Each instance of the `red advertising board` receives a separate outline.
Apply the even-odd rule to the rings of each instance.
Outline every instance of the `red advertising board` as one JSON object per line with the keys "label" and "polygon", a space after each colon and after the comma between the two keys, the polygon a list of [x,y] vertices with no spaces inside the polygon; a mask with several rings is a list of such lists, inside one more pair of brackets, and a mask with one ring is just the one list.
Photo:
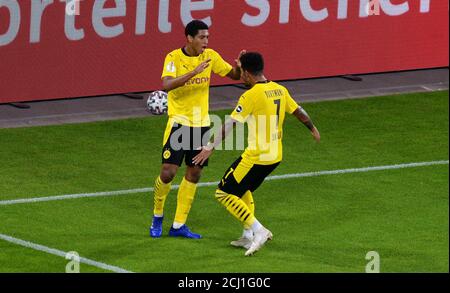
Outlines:
{"label": "red advertising board", "polygon": [[[185,45],[184,25],[193,18],[202,19],[210,25],[210,45],[232,64],[241,49],[260,51],[265,56],[267,77],[278,80],[402,70],[448,66],[448,1],[438,0],[80,0],[0,0],[0,103],[146,91],[161,88],[160,76],[165,55],[170,51]],[[232,80],[214,78],[211,84],[227,84]]]}

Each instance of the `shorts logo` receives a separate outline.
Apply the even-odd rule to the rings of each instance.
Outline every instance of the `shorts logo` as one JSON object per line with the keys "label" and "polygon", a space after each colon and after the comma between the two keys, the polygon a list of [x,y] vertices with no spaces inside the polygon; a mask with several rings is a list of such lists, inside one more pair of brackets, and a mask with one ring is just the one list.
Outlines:
{"label": "shorts logo", "polygon": [[170,150],[166,150],[165,152],[164,150],[163,157],[165,159],[169,159],[171,155],[171,154]]}
{"label": "shorts logo", "polygon": [[243,109],[241,105],[238,105],[236,109],[237,114],[238,113],[241,113]]}

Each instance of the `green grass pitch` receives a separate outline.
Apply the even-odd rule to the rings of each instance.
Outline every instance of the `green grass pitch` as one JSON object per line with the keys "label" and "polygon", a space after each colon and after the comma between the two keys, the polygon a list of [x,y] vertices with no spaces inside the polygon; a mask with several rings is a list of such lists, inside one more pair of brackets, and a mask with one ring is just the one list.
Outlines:
{"label": "green grass pitch", "polygon": [[[274,234],[274,239],[253,257],[244,257],[245,250],[231,247],[228,242],[240,236],[241,226],[214,198],[214,186],[199,187],[188,221],[190,227],[205,237],[200,240],[168,238],[167,233],[174,216],[177,191],[172,190],[166,202],[163,238],[154,240],[148,236],[153,201],[151,192],[115,196],[5,205],[0,205],[0,233],[63,251],[77,251],[80,256],[135,272],[365,272],[367,251],[376,251],[380,254],[381,272],[449,272],[449,250],[448,225],[449,221],[448,164],[409,168],[267,181],[254,194],[257,216]],[[90,123],[0,130],[0,201],[27,198],[151,187],[159,171],[161,142],[167,118],[150,116],[146,118]],[[316,144],[305,127],[291,117],[287,118],[284,130],[284,160],[273,175],[433,161],[448,160],[448,91],[303,104],[322,134],[322,143]],[[0,240],[0,272],[65,272],[67,259]],[[210,166],[205,169],[201,182],[218,181],[226,169],[242,151],[216,151],[210,159]],[[81,272],[107,272],[109,271],[81,263]],[[173,184],[180,183],[184,169],[180,170]],[[231,111],[213,112],[223,116]]]}

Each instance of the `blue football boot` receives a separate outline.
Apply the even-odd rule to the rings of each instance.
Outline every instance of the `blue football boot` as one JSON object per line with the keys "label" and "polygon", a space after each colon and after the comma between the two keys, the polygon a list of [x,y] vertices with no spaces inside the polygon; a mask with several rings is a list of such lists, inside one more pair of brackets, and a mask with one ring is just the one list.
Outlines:
{"label": "blue football boot", "polygon": [[153,216],[152,224],[150,228],[150,236],[154,238],[160,238],[162,234],[162,227],[163,217],[159,217]]}
{"label": "blue football boot", "polygon": [[184,225],[177,229],[173,228],[173,225],[171,228],[169,232],[169,236],[176,237],[182,237],[194,239],[199,239],[203,237],[199,234],[198,234],[191,232],[189,228],[185,225]]}

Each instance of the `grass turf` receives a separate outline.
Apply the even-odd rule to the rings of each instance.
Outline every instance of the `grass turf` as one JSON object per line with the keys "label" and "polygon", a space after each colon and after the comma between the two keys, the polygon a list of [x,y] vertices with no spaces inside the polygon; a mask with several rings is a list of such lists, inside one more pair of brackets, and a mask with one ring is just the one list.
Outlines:
{"label": "grass turf", "polygon": [[[195,231],[203,234],[205,238],[197,241],[165,237],[155,240],[148,237],[152,200],[150,194],[134,194],[113,197],[81,199],[6,206],[0,206],[0,233],[66,251],[76,250],[82,256],[137,272],[364,272],[366,252],[376,250],[381,256],[381,272],[448,272],[448,165],[416,168],[279,180],[264,183],[255,194],[256,216],[274,232],[275,238],[253,258],[243,258],[243,250],[231,248],[228,243],[240,233],[239,224],[213,199],[214,187],[199,188],[188,223]],[[161,139],[166,117],[149,118],[79,124],[0,130],[0,200],[66,194],[149,187],[159,172]],[[441,160],[448,160],[448,91],[304,104],[322,134],[322,144],[316,145],[305,128],[290,116],[285,122],[284,161],[273,174],[280,174]],[[63,272],[67,261],[61,258],[0,241],[0,272]],[[201,181],[218,181],[225,170],[242,151],[223,151],[214,153]],[[176,192],[172,191],[166,204],[164,229],[166,233],[174,216]],[[87,272],[103,270],[81,264],[81,270]],[[182,177],[182,168],[174,183],[179,183]],[[214,112],[222,117],[230,111]]]}

